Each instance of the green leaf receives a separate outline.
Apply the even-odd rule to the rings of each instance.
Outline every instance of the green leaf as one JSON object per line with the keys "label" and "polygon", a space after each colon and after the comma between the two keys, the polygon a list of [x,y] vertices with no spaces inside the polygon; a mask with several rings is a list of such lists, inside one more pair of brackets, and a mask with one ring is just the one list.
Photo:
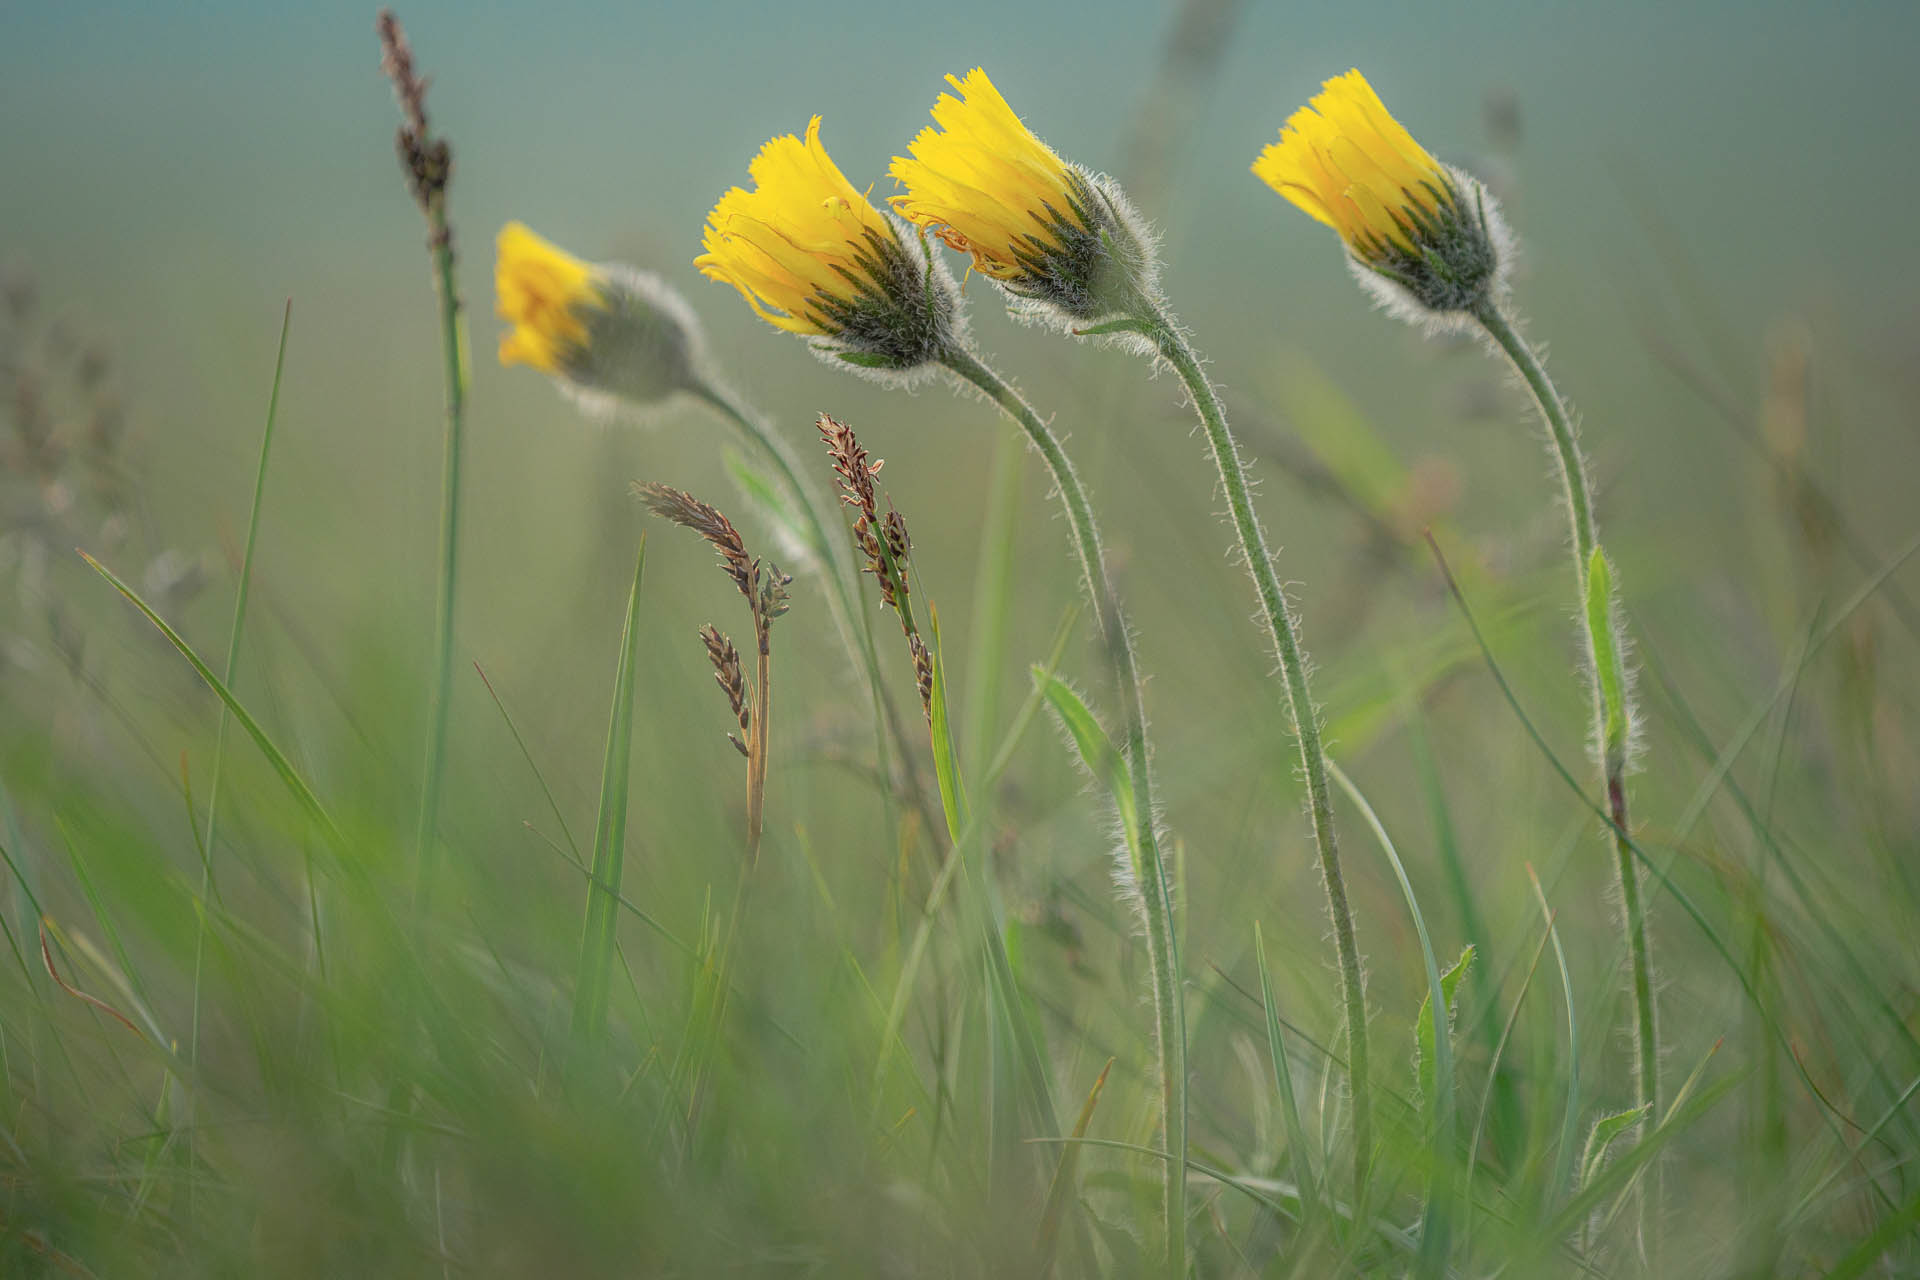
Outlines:
{"label": "green leaf", "polygon": [[1109,791],[1119,812],[1128,845],[1131,864],[1137,878],[1140,873],[1140,816],[1124,758],[1076,691],[1051,673],[1036,665],[1031,670],[1035,683],[1068,732],[1085,766]]}
{"label": "green leaf", "polygon": [[1591,1184],[1595,1175],[1604,1164],[1606,1153],[1614,1141],[1637,1125],[1648,1113],[1648,1108],[1643,1106],[1601,1117],[1594,1123],[1582,1156],[1579,1183],[1583,1188]]}
{"label": "green leaf", "polygon": [[629,790],[636,631],[645,555],[645,534],[641,538],[623,627],[603,767],[601,795],[571,1019],[571,1031],[577,1044],[597,1039],[605,1023],[617,931]]}
{"label": "green leaf", "polygon": [[1602,549],[1595,545],[1587,566],[1585,616],[1604,713],[1603,746],[1606,766],[1611,776],[1625,764],[1627,723],[1624,665],[1612,619],[1612,589],[1610,565]]}
{"label": "green leaf", "polygon": [[945,664],[938,613],[929,600],[929,630],[932,636],[931,656],[933,665],[933,676],[930,703],[930,735],[937,782],[949,837],[958,846],[966,823],[966,799],[952,736],[949,703],[945,679]]}
{"label": "green leaf", "polygon": [[[1432,997],[1430,992],[1423,1000],[1415,1025],[1415,1050],[1416,1076],[1421,1096],[1431,1108],[1434,1098],[1435,1020],[1432,1016]],[[1440,976],[1442,997],[1446,1004],[1445,1021],[1450,1033],[1457,1013],[1456,991],[1472,965],[1475,955],[1474,946],[1468,945],[1451,967]]]}

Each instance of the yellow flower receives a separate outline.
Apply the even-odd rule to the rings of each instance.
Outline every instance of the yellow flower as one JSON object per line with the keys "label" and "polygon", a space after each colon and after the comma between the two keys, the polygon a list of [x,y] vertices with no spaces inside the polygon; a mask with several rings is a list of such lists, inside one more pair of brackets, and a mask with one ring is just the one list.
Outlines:
{"label": "yellow flower", "polygon": [[604,280],[599,269],[570,255],[515,220],[503,227],[497,238],[496,281],[497,315],[515,325],[502,339],[498,355],[502,365],[525,364],[549,374],[563,374],[570,355],[587,344],[587,313],[605,308]]}
{"label": "yellow flower", "polygon": [[881,257],[899,244],[893,228],[862,192],[849,182],[819,141],[820,116],[811,118],[804,141],[788,134],[772,138],[749,165],[754,191],[735,187],[724,194],[709,215],[702,243],[706,250],[693,264],[707,277],[733,285],[762,319],[791,333],[831,336],[840,329],[833,304],[852,302],[868,280],[880,285],[889,283],[878,269]]}
{"label": "yellow flower", "polygon": [[1477,181],[1438,162],[1392,117],[1358,69],[1324,83],[1323,91],[1287,120],[1278,142],[1268,145],[1252,165],[1253,174],[1341,236],[1359,268],[1359,279],[1380,302],[1403,317],[1446,328],[1502,296],[1510,237],[1492,199]]}
{"label": "yellow flower", "polygon": [[1084,186],[1066,163],[1023,124],[982,69],[976,67],[963,78],[945,77],[961,96],[941,94],[931,111],[936,125],[925,128],[910,145],[911,157],[895,157],[889,174],[907,190],[890,201],[901,215],[934,231],[955,250],[971,254],[976,268],[999,280],[1014,280],[1032,273],[1035,255],[1065,249],[1060,227],[1069,220],[1086,229]]}
{"label": "yellow flower", "polygon": [[1377,258],[1387,242],[1414,253],[1422,226],[1453,211],[1459,201],[1451,175],[1388,113],[1368,81],[1357,69],[1325,82],[1323,91],[1287,120],[1279,141],[1266,147],[1252,166],[1254,174],[1311,216],[1336,230],[1356,255]]}
{"label": "yellow flower", "polygon": [[1152,241],[1115,183],[1062,159],[1024,125],[981,68],[946,79],[961,95],[940,94],[931,112],[935,123],[913,139],[909,156],[895,156],[889,172],[906,190],[890,199],[896,212],[972,258],[974,267],[994,279],[1014,298],[1013,309],[1025,318],[1059,323],[1078,333],[1082,324],[1133,310],[1155,291]]}
{"label": "yellow flower", "polygon": [[956,296],[950,273],[928,259],[920,243],[902,238],[894,222],[848,181],[819,141],[820,117],[810,119],[804,140],[787,134],[769,140],[748,167],[755,189],[730,188],[707,216],[702,253],[693,263],[706,277],[732,285],[763,320],[785,331],[813,338],[817,352],[876,372],[917,370],[940,361],[955,341]]}

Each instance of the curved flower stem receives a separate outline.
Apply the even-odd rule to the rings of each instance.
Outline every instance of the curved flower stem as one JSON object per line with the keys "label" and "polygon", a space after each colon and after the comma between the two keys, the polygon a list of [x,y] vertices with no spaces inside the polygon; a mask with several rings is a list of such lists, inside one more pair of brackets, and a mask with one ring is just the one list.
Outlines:
{"label": "curved flower stem", "polygon": [[1145,303],[1135,317],[1137,328],[1182,379],[1201,421],[1227,498],[1243,558],[1253,578],[1268,627],[1270,641],[1279,657],[1307,786],[1308,804],[1324,887],[1333,921],[1349,1050],[1348,1081],[1354,1112],[1354,1200],[1356,1215],[1365,1203],[1371,1158],[1371,1118],[1367,1019],[1363,972],[1333,823],[1327,767],[1299,634],[1299,626],[1276,576],[1235,442],[1216,395],[1199,362],[1177,325],[1154,305]]}
{"label": "curved flower stem", "polygon": [[[1618,872],[1634,1002],[1637,1104],[1648,1111],[1640,1130],[1659,1123],[1658,1044],[1649,944],[1638,873],[1630,843],[1624,751],[1609,750],[1603,752],[1602,772]],[[1568,410],[1537,356],[1499,307],[1488,301],[1471,312],[1496,346],[1506,355],[1531,392],[1550,432],[1572,526],[1578,600],[1587,601],[1588,567],[1598,543],[1585,464]],[[1607,711],[1597,658],[1591,673],[1597,739],[1604,742]],[[1657,1167],[1654,1193],[1641,1196],[1641,1233],[1656,1259],[1655,1233],[1649,1229],[1648,1201],[1659,1202]],[[1593,655],[1606,652],[1607,639],[1590,633],[1587,638]],[[1592,626],[1592,616],[1584,607],[1580,614]]]}
{"label": "curved flower stem", "polygon": [[941,361],[949,371],[991,398],[1023,431],[1044,460],[1065,507],[1085,581],[1115,672],[1124,715],[1123,751],[1140,821],[1138,878],[1144,912],[1159,1053],[1163,1130],[1166,1144],[1165,1209],[1170,1273],[1185,1277],[1187,1265],[1186,1236],[1186,1036],[1176,933],[1169,878],[1158,846],[1144,706],[1131,634],[1109,579],[1091,505],[1059,440],[1016,390],[970,352],[954,348]]}
{"label": "curved flower stem", "polygon": [[[874,720],[878,773],[885,780],[894,776],[891,761],[897,751],[910,801],[930,825],[935,817],[911,764],[907,734],[882,682],[878,656],[867,613],[861,608],[857,582],[852,579],[854,556],[843,536],[835,538],[823,513],[831,505],[803,477],[805,473],[790,444],[726,391],[703,383],[691,392],[734,426],[774,468],[806,526],[805,531],[821,564],[820,572],[830,585],[829,605],[855,663],[866,679]],[[894,826],[892,789],[882,788],[890,831]]]}

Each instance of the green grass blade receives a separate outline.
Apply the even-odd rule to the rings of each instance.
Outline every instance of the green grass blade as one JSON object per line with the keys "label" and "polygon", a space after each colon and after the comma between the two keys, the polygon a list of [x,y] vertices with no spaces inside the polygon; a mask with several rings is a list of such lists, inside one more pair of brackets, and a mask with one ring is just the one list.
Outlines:
{"label": "green grass blade", "polygon": [[1474,1180],[1478,1171],[1480,1147],[1500,1076],[1500,1069],[1514,1030],[1549,940],[1549,933],[1543,930],[1540,940],[1536,946],[1518,992],[1490,1055],[1487,1080],[1482,1092],[1470,1141],[1465,1150],[1466,1186],[1467,1193],[1463,1200],[1460,1253],[1471,1263],[1471,1235],[1475,1205]]}
{"label": "green grass blade", "polygon": [[[266,480],[282,384],[292,309],[291,297],[284,307],[268,404],[262,434],[223,673],[224,681],[230,689],[236,681]],[[205,838],[201,844],[203,872],[200,899],[204,905],[216,891],[214,866],[220,797],[231,712],[223,703],[219,716],[208,790]],[[199,1058],[206,933],[206,908],[197,913],[188,1056],[189,1063],[198,1064]],[[196,1097],[190,1097],[186,1111],[189,1218],[198,1180],[196,1176],[198,1127],[194,1120]]]}
{"label": "green grass blade", "polygon": [[645,555],[645,534],[641,536],[621,638],[609,723],[586,913],[575,983],[570,1032],[578,1046],[597,1040],[605,1025],[615,948],[629,794],[636,637]]}
{"label": "green grass blade", "polygon": [[[268,404],[263,427],[246,534],[237,584],[222,680],[231,688],[236,680],[264,494],[282,384],[291,318],[292,299],[285,304]],[[211,861],[214,849],[230,711],[223,705],[217,725],[215,750],[210,770],[205,837],[209,866],[204,894],[212,889]]]}
{"label": "green grass blade", "polygon": [[[1068,1201],[1075,1193],[1079,1146],[1077,1142],[1064,1144],[1048,1194],[1038,1234],[1036,1270],[1042,1280],[1051,1273],[1056,1252],[1059,1231]],[[1086,1098],[1071,1135],[1076,1140],[1084,1138],[1116,1058],[1109,1057]]]}
{"label": "green grass blade", "polygon": [[1879,1226],[1826,1275],[1825,1280],[1851,1280],[1866,1273],[1891,1246],[1908,1237],[1920,1220],[1920,1193],[1916,1193],[1895,1213],[1884,1219]]}
{"label": "green grass blade", "polygon": [[222,680],[215,674],[184,639],[151,608],[136,592],[102,564],[84,551],[79,551],[81,557],[151,622],[188,662],[248,734],[310,818],[321,827],[337,850],[344,846],[344,837],[309,786]]}
{"label": "green grass blade", "polygon": [[475,661],[474,668],[490,698],[499,712],[523,760],[527,765],[560,829],[563,838],[574,862],[585,870],[585,864],[581,862],[577,845],[553,792],[501,697],[483,668]]}
{"label": "green grass blade", "polygon": [[1260,922],[1254,922],[1254,942],[1269,1051],[1287,1131],[1290,1162],[1300,1194],[1302,1221],[1309,1221],[1318,1209],[1318,1192],[1311,1151],[1295,1092],[1290,1063],[1286,1053],[1276,1001],[1273,994]]}
{"label": "green grass blade", "polygon": [[1666,1121],[1594,1177],[1534,1234],[1530,1247],[1516,1254],[1507,1273],[1527,1276],[1531,1264],[1574,1232],[1592,1211],[1620,1192],[1634,1175],[1680,1134],[1709,1111],[1742,1080],[1738,1072],[1712,1084],[1685,1105],[1670,1113]]}
{"label": "green grass blade", "polygon": [[1547,934],[1553,944],[1562,987],[1568,1036],[1566,1097],[1553,1175],[1541,1198],[1542,1206],[1551,1206],[1567,1191],[1581,1104],[1580,1071],[1581,1056],[1577,1010],[1567,959],[1557,928],[1554,913],[1547,900],[1537,875],[1529,863],[1527,869],[1535,897],[1546,923]]}
{"label": "green grass blade", "polygon": [[1326,761],[1329,775],[1359,810],[1390,863],[1408,905],[1420,945],[1428,986],[1427,1019],[1432,1037],[1434,1086],[1431,1095],[1429,1130],[1432,1162],[1418,1256],[1419,1275],[1444,1276],[1451,1245],[1451,1196],[1449,1188],[1454,1132],[1454,1075],[1447,994],[1423,914],[1404,867],[1391,840],[1370,803],[1335,761]]}
{"label": "green grass blade", "polygon": [[[885,1018],[871,1088],[873,1107],[879,1107],[886,1070],[899,1045],[899,1034],[931,937],[933,924],[951,884],[962,866],[962,854],[979,835],[977,818],[969,823],[951,849],[933,884],[905,956]],[[984,792],[990,792],[1006,769],[1044,699],[1040,688],[1036,686],[1020,709],[980,783]],[[1046,665],[1049,672],[1061,662],[1078,614],[1071,610],[1057,629]],[[936,696],[945,701],[944,689],[936,683]],[[941,669],[936,657],[936,680]]]}

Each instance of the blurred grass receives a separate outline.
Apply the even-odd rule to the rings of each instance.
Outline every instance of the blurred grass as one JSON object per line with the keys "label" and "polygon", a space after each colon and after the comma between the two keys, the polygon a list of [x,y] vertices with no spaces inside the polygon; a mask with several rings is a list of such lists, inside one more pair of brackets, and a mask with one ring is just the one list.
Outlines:
{"label": "blurred grass", "polygon": [[[632,633],[632,760],[607,774],[605,651],[630,607],[633,477],[725,493],[729,475],[700,409],[675,409],[649,430],[587,429],[533,381],[477,369],[444,819],[443,891],[417,926],[403,925],[432,598],[433,346],[360,296],[302,297],[257,536],[196,595],[151,572],[162,550],[211,546],[244,510],[275,330],[267,310],[180,293],[179,316],[107,312],[131,431],[108,467],[6,445],[0,492],[0,834],[9,961],[0,965],[0,1275],[1028,1274],[1144,1271],[1160,1173],[1142,946],[1111,888],[1111,808],[1055,735],[1028,732],[1042,696],[1006,675],[1033,663],[1111,707],[1089,636],[1060,626],[1077,593],[1045,485],[980,406],[899,397],[831,376],[706,298],[717,341],[796,444],[820,404],[860,426],[915,534],[915,572],[943,603],[941,676],[974,835],[885,821],[867,715],[821,600],[800,595],[783,630],[766,856],[710,1067],[698,1143],[686,1141],[683,1051],[739,866],[738,768],[694,633],[711,569],[691,546],[656,550]],[[1438,1185],[1455,1201],[1441,1274],[1633,1274],[1626,1215],[1608,1217],[1655,1148],[1646,1144],[1584,1170],[1580,1148],[1632,1095],[1602,827],[1567,779],[1585,740],[1553,526],[1521,402],[1467,358],[1410,344],[1345,291],[1280,297],[1198,268],[1224,252],[1191,201],[1173,228],[1181,295],[1263,463],[1262,510],[1319,607],[1307,621],[1335,751],[1403,858],[1406,891],[1377,859],[1352,858],[1379,1036],[1380,1173],[1368,1228],[1335,1195],[1347,1128],[1332,972],[1284,725],[1249,713],[1266,673],[1209,509],[1211,478],[1167,385],[1120,397],[1118,356],[1026,341],[972,284],[974,323],[1075,437],[1140,634],[1167,821],[1179,841],[1190,1032],[1193,1242],[1201,1275],[1403,1274],[1442,1242],[1421,1221]],[[1539,182],[1515,210],[1538,251],[1526,289],[1586,420],[1641,670],[1649,747],[1635,788],[1675,1077],[1700,1073],[1659,1124],[1670,1270],[1700,1276],[1908,1274],[1916,1269],[1920,973],[1910,939],[1920,895],[1920,643],[1899,603],[1920,593],[1901,481],[1920,465],[1904,343],[1873,323],[1912,282],[1806,256],[1791,269],[1814,282],[1759,309],[1727,258],[1628,219],[1610,232],[1634,254],[1589,262],[1545,215],[1597,196]],[[602,883],[569,835],[611,785],[629,795],[624,874],[606,912],[605,1081],[563,1089],[585,905]],[[98,407],[54,329],[70,261],[42,254],[43,302],[0,314],[0,433],[17,429],[29,383],[76,443]],[[1475,947],[1450,1047],[1463,1125],[1440,1137],[1417,1090],[1416,1027],[1435,980],[1406,902],[1417,899],[1434,957]],[[1782,414],[1778,324],[1810,330],[1802,442],[1746,428]],[[421,301],[413,227],[397,194],[384,211],[394,296]],[[759,120],[687,126],[731,174]],[[1484,632],[1483,652],[1419,542],[1432,527]],[[232,639],[239,584],[250,581],[246,645],[222,676],[194,657]],[[940,894],[954,844],[977,858],[980,894]],[[282,287],[275,257],[247,251],[241,268],[264,297]],[[61,979],[127,1016],[139,1033],[62,989],[39,954],[42,923]],[[656,211],[623,236],[685,248]],[[1530,739],[1488,674],[1489,656],[1540,738]],[[219,823],[194,818],[219,758]],[[910,702],[911,670],[883,644],[895,694]],[[394,1080],[418,1081],[417,1110],[386,1107]],[[468,74],[447,51],[432,59],[449,88]],[[218,750],[223,715],[248,738]],[[413,1158],[379,1158],[397,1131]]]}

